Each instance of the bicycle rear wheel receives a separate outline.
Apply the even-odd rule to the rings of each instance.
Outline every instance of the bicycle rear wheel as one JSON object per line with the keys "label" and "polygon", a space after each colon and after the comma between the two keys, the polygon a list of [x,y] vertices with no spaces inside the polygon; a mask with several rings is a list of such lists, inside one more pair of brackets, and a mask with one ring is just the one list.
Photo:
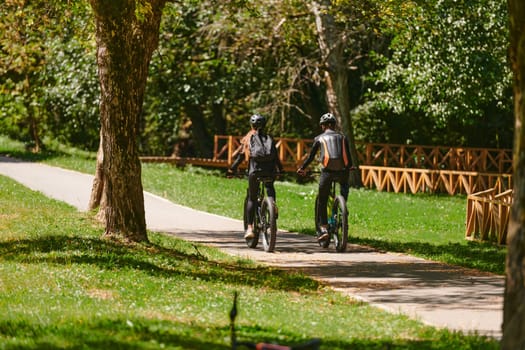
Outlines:
{"label": "bicycle rear wheel", "polygon": [[336,250],[338,252],[342,252],[346,251],[348,238],[348,213],[345,200],[342,195],[338,195],[335,199],[333,204],[332,213],[332,218],[334,219],[334,223],[332,229],[332,233]]}
{"label": "bicycle rear wheel", "polygon": [[[255,221],[254,225],[254,237],[252,238],[245,239],[246,243],[249,248],[256,248],[259,238],[259,234],[257,230],[258,225]],[[244,226],[244,228],[243,235],[246,230],[248,226],[248,213],[247,208],[248,198],[249,194],[247,189],[247,193],[244,202],[243,220]],[[255,215],[255,220],[256,222],[257,220],[257,215]]]}
{"label": "bicycle rear wheel", "polygon": [[261,229],[263,245],[265,252],[273,252],[275,248],[277,228],[275,206],[273,198],[267,196],[262,203],[261,210]]}

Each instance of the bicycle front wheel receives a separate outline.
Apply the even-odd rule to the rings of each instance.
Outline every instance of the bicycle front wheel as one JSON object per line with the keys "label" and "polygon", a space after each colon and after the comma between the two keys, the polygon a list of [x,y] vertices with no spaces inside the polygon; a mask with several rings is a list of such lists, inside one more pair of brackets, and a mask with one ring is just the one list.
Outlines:
{"label": "bicycle front wheel", "polygon": [[267,197],[262,201],[261,212],[261,229],[263,245],[265,252],[273,252],[275,248],[277,228],[276,219],[275,204],[273,198]]}
{"label": "bicycle front wheel", "polygon": [[337,252],[342,252],[346,251],[348,239],[348,213],[345,200],[343,196],[339,195],[335,199],[333,204],[332,213],[332,217],[334,220],[333,233],[332,231],[335,246]]}

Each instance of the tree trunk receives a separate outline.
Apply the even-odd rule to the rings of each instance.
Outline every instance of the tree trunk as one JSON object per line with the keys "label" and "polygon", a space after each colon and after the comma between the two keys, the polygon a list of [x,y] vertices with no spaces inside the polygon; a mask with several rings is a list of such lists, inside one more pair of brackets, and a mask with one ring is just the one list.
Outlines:
{"label": "tree trunk", "polygon": [[[333,16],[328,11],[331,5],[331,0],[323,0],[319,1],[312,1],[310,7],[315,16],[318,41],[325,70],[324,79],[326,83],[326,92],[329,109],[336,117],[343,131],[349,139],[351,156],[355,167],[359,166],[352,123],[350,115],[350,95],[348,89],[348,69],[344,55],[345,33],[338,29]],[[356,187],[362,187],[362,182],[358,171],[351,172],[351,184]]]}
{"label": "tree trunk", "polygon": [[525,349],[525,130],[523,126],[525,119],[525,105],[523,99],[523,93],[525,89],[525,3],[521,0],[508,0],[510,20],[510,46],[509,55],[514,75],[514,94],[515,128],[513,159],[514,172],[513,176],[514,186],[514,199],[509,224],[507,239],[508,251],[506,261],[506,274],[503,319],[503,334],[501,342],[502,349],[506,350],[517,349]]}
{"label": "tree trunk", "polygon": [[140,2],[133,0],[89,0],[95,15],[97,50],[97,60],[101,90],[100,112],[101,116],[101,132],[103,159],[101,178],[103,182],[103,196],[106,202],[102,209],[105,223],[105,235],[128,241],[147,241],[143,191],[141,179],[141,166],[138,152],[137,137],[149,64],[153,50],[157,47],[160,23],[164,0],[152,0]]}

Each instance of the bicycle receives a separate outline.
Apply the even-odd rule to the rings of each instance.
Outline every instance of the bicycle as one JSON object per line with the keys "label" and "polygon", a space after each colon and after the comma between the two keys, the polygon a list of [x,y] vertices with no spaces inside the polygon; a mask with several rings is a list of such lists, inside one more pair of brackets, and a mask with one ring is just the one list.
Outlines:
{"label": "bicycle", "polygon": [[[328,213],[328,223],[327,230],[329,234],[329,239],[318,242],[321,247],[328,248],[332,240],[333,241],[337,252],[345,252],[347,247],[348,237],[348,211],[346,201],[342,195],[336,195],[336,181],[332,181],[331,188],[329,195],[326,209]],[[320,212],[318,206],[319,199],[317,194],[315,201],[315,214],[314,214],[316,233],[319,237],[321,233]],[[306,173],[310,176],[313,172]]]}
{"label": "bicycle", "polygon": [[232,350],[238,349],[239,347],[244,348],[260,350],[320,350],[321,341],[319,338],[315,338],[309,341],[296,345],[292,346],[288,346],[276,344],[259,342],[260,343],[241,341],[237,341],[235,330],[235,319],[237,315],[237,298],[238,294],[236,291],[234,294],[234,299],[232,308],[230,312],[230,335]]}
{"label": "bicycle", "polygon": [[[267,252],[273,252],[276,244],[277,228],[277,211],[274,198],[266,196],[265,184],[275,180],[271,177],[262,176],[257,178],[259,185],[257,197],[253,228],[254,237],[245,239],[248,247],[253,249],[257,247],[259,241],[259,237],[261,234],[264,250]],[[249,196],[249,191],[247,188],[247,193],[244,202],[244,213],[243,217],[244,227],[244,232],[248,228],[248,219],[247,204]]]}

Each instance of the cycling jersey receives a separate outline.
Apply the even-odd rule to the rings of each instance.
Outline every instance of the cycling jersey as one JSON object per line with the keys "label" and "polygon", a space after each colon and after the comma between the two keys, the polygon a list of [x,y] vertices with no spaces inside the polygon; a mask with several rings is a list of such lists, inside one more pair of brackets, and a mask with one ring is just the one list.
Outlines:
{"label": "cycling jersey", "polygon": [[322,166],[323,170],[332,171],[340,171],[349,168],[352,164],[350,156],[348,141],[344,135],[331,129],[326,129],[323,133],[317,136],[314,140],[311,151],[301,168],[304,169],[312,162],[319,149],[320,151],[319,160]]}

